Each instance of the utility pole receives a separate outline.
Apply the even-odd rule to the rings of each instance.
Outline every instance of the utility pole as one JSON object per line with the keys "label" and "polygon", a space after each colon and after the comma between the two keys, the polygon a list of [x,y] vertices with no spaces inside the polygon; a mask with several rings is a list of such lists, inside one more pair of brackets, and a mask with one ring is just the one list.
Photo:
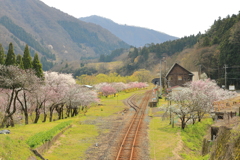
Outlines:
{"label": "utility pole", "polygon": [[226,91],[227,87],[227,68],[228,68],[226,64],[224,65],[225,73],[225,88],[224,88]]}
{"label": "utility pole", "polygon": [[201,79],[201,73],[202,75],[201,70],[201,63],[199,66],[200,73],[199,74],[199,79]]}
{"label": "utility pole", "polygon": [[162,79],[161,74],[162,76],[161,69],[162,71],[161,62],[161,58],[160,61],[160,77],[159,81],[160,93],[160,98],[162,95],[162,86],[161,77]]}

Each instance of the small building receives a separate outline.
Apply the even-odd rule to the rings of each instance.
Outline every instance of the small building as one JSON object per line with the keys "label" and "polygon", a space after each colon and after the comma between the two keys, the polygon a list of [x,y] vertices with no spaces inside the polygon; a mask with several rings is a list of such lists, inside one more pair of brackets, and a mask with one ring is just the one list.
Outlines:
{"label": "small building", "polygon": [[168,88],[175,86],[182,86],[187,82],[188,82],[192,81],[194,74],[181,66],[177,63],[175,63],[170,69],[166,75],[167,82]]}
{"label": "small building", "polygon": [[93,89],[95,87],[88,85],[85,85],[81,86],[89,89]]}

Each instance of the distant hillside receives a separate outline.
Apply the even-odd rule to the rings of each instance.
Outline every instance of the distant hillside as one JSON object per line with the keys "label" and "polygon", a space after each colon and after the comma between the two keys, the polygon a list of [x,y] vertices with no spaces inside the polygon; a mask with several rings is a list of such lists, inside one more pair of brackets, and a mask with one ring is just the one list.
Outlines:
{"label": "distant hillside", "polygon": [[172,41],[165,42],[160,44],[149,45],[142,48],[135,48],[128,53],[128,58],[124,60],[125,63],[123,67],[118,69],[116,72],[122,75],[130,75],[136,71],[140,69],[147,69],[155,73],[159,73],[160,59],[166,58],[165,59],[163,64],[164,68],[163,74],[167,70],[176,62],[191,71],[198,71],[202,73],[206,73],[208,77],[217,81],[220,86],[226,84],[227,82],[227,86],[234,85],[238,90],[240,86],[240,27],[240,13],[237,15],[228,16],[225,18],[220,18],[214,21],[212,26],[208,30],[204,35],[200,33],[194,37],[194,35],[186,37]]}
{"label": "distant hillside", "polygon": [[78,18],[81,20],[86,22],[90,22],[101,26],[104,28],[105,28],[121,39],[125,42],[133,46],[138,47],[144,46],[146,44],[157,43],[161,43],[166,41],[178,39],[177,37],[171,36],[167,34],[148,29],[144,28],[131,26],[123,25],[118,24],[112,21],[112,20],[97,16],[93,15],[95,16],[83,17],[85,18]]}
{"label": "distant hillside", "polygon": [[28,44],[33,52],[38,52],[42,58],[49,60],[58,62],[64,60],[70,61],[88,58],[99,57],[100,54],[110,54],[112,50],[120,48],[127,48],[130,46],[124,42],[107,30],[97,25],[79,20],[54,8],[49,7],[39,0],[0,0],[0,42],[7,52],[8,45],[11,41],[14,44],[15,54],[23,54],[25,44]]}

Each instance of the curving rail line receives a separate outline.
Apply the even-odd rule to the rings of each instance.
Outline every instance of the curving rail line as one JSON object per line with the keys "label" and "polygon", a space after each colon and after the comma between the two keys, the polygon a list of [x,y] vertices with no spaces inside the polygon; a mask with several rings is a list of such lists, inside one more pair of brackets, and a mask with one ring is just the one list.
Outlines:
{"label": "curving rail line", "polygon": [[135,109],[136,113],[134,115],[133,119],[132,119],[128,128],[122,141],[116,157],[116,160],[132,160],[137,158],[135,152],[135,158],[134,156],[135,148],[135,144],[137,140],[137,138],[138,132],[142,123],[142,118],[143,120],[144,115],[149,99],[150,99],[151,91],[147,91],[149,92],[146,92],[143,99],[142,100],[141,104],[138,106],[133,102],[133,100],[136,95],[133,96],[129,98],[127,102],[131,107]]}

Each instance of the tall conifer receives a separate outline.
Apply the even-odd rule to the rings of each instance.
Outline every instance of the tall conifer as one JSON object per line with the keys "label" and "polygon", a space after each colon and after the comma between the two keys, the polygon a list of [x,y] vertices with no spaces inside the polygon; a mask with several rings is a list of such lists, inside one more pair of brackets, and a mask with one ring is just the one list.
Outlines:
{"label": "tall conifer", "polygon": [[22,58],[23,57],[19,54],[18,53],[16,60],[16,64],[17,64],[19,68],[24,69]]}
{"label": "tall conifer", "polygon": [[1,65],[5,64],[5,60],[6,56],[4,52],[4,50],[2,46],[2,44],[0,44],[0,64],[3,64]]}
{"label": "tall conifer", "polygon": [[39,77],[43,77],[43,73],[42,66],[41,62],[39,60],[38,55],[39,54],[35,53],[34,58],[32,64],[33,64],[33,68],[35,71],[37,76]]}
{"label": "tall conifer", "polygon": [[28,69],[32,68],[32,59],[30,55],[29,48],[28,50],[28,45],[26,45],[25,48],[24,53],[22,58],[24,69]]}
{"label": "tall conifer", "polygon": [[9,66],[10,65],[15,65],[16,64],[16,60],[14,50],[13,44],[11,43],[10,42],[8,52],[6,58],[5,65]]}

